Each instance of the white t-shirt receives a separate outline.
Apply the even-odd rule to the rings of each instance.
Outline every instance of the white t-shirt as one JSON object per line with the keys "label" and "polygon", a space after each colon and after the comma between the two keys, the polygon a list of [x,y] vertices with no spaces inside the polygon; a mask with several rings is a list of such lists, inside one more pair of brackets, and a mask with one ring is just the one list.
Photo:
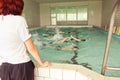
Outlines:
{"label": "white t-shirt", "polygon": [[26,53],[26,48],[24,42],[31,37],[27,28],[28,26],[27,27],[26,21],[22,16],[18,16],[10,15],[4,16],[0,15],[0,62],[3,63],[5,62],[13,64],[17,64],[26,62],[30,61],[30,59],[27,52]]}

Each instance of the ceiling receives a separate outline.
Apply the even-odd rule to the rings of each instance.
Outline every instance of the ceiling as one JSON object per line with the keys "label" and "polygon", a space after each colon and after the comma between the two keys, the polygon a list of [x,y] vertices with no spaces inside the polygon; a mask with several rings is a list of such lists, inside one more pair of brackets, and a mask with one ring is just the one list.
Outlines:
{"label": "ceiling", "polygon": [[82,1],[103,1],[101,0],[36,0],[37,2],[42,3],[50,3],[63,2],[69,2]]}

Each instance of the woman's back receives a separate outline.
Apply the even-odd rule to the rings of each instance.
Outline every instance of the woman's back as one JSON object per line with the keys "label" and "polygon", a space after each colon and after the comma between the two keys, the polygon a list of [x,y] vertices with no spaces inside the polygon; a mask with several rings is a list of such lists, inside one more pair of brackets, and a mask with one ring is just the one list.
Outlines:
{"label": "woman's back", "polygon": [[18,16],[10,15],[4,16],[0,15],[0,57],[2,57],[2,61],[5,62],[13,63],[14,64],[18,63],[22,63],[30,60],[26,52],[26,47],[25,49],[24,41],[30,37],[31,37],[31,35],[27,33],[27,29],[26,28],[27,26],[25,20],[22,16]]}

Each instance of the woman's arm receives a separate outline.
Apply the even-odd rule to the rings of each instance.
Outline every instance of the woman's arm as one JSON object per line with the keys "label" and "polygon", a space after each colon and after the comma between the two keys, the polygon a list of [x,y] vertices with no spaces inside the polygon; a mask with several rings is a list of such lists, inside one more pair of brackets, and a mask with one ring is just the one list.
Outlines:
{"label": "woman's arm", "polygon": [[29,39],[25,41],[25,45],[28,51],[34,58],[41,66],[45,67],[50,66],[50,62],[46,61],[47,62],[43,62],[41,59],[38,51],[31,38],[29,38]]}

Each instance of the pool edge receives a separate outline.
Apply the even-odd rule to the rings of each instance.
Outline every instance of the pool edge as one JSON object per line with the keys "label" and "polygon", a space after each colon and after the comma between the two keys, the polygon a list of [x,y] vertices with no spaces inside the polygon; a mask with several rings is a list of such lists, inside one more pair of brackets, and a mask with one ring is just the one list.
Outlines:
{"label": "pool edge", "polygon": [[[35,62],[36,67],[35,72],[36,76],[36,77],[41,78],[45,78],[43,79],[48,78],[51,80],[55,80],[53,79],[58,80],[69,80],[67,79],[72,80],[120,80],[120,78],[114,77],[112,77],[104,76],[98,73],[88,69],[80,65],[68,64],[56,63],[52,63],[52,66],[48,67],[42,67],[38,66]],[[68,72],[70,76],[71,74],[71,76],[68,77]],[[54,77],[54,76],[58,76],[59,77]]]}

